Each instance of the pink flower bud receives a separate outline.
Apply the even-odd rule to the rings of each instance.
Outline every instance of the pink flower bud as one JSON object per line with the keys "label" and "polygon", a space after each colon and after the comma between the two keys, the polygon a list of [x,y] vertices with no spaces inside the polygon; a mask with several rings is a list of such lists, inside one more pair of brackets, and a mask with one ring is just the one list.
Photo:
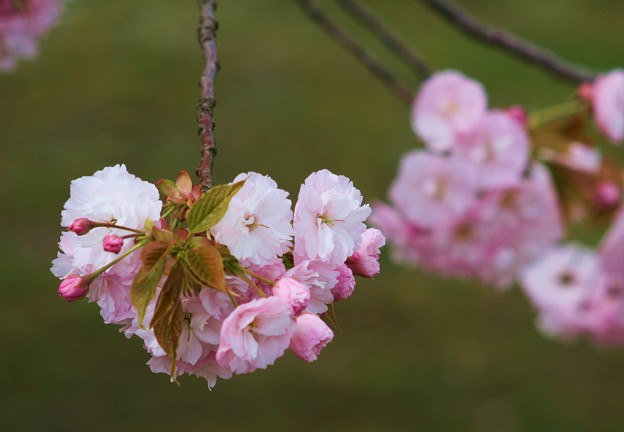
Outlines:
{"label": "pink flower bud", "polygon": [[316,360],[321,350],[333,339],[334,335],[332,331],[317,315],[308,313],[302,313],[296,320],[296,324],[295,331],[290,341],[289,347],[293,353],[303,360],[308,362],[312,362]]}
{"label": "pink flower bud", "polygon": [[356,282],[352,271],[347,265],[343,265],[337,268],[338,273],[337,284],[331,290],[335,301],[343,300],[351,296],[354,290]]}
{"label": "pink flower bud", "polygon": [[75,233],[78,235],[82,235],[86,234],[95,226],[94,222],[86,218],[78,218],[72,222],[68,230]]}
{"label": "pink flower bud", "polygon": [[578,89],[578,95],[581,99],[591,103],[593,99],[593,93],[594,95],[593,86],[591,83],[583,83]]}
{"label": "pink flower bud", "polygon": [[88,278],[78,275],[70,275],[63,279],[58,288],[58,294],[69,302],[73,302],[82,298],[85,297],[88,291],[89,282]]}
{"label": "pink flower bud", "polygon": [[276,282],[272,290],[273,296],[281,298],[287,301],[292,307],[294,315],[298,315],[308,306],[310,299],[310,292],[308,288],[294,279],[285,277]]}
{"label": "pink flower bud", "polygon": [[122,237],[112,234],[111,234],[104,237],[103,242],[103,247],[105,251],[114,253],[116,254],[120,252],[123,246],[124,240]]}
{"label": "pink flower bud", "polygon": [[526,111],[523,106],[515,105],[507,108],[506,110],[507,114],[523,126],[527,125],[528,116]]}
{"label": "pink flower bud", "polygon": [[385,237],[378,229],[370,228],[365,231],[362,235],[360,243],[353,255],[348,258],[347,263],[348,267],[352,270],[355,275],[366,277],[370,278],[379,273],[380,269],[379,260],[380,252],[380,248],[385,245]]}
{"label": "pink flower bud", "polygon": [[595,197],[597,204],[603,207],[612,207],[617,205],[620,199],[620,190],[617,185],[613,182],[609,181],[605,181],[598,185],[595,191]]}

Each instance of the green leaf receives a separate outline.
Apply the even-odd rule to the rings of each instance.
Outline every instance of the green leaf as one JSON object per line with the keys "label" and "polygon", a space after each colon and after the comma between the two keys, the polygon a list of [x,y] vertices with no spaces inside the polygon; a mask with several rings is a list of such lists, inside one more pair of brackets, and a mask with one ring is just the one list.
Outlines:
{"label": "green leaf", "polygon": [[190,209],[187,215],[187,223],[191,233],[197,233],[207,231],[221,220],[227,211],[232,197],[241,189],[244,184],[245,180],[236,183],[225,185],[219,185],[210,189],[199,198]]}
{"label": "green leaf", "polygon": [[205,238],[200,237],[194,237],[189,242],[190,246],[186,253],[187,263],[189,269],[193,276],[203,285],[208,286],[221,291],[226,291],[225,275],[223,263],[221,256],[217,249]]}
{"label": "green leaf", "polygon": [[142,324],[147,306],[152,301],[155,296],[157,286],[163,275],[166,261],[170,248],[170,244],[158,241],[149,243],[141,250],[141,259],[143,265],[136,274],[132,284],[130,296],[132,304],[137,310],[139,323]]}
{"label": "green leaf", "polygon": [[189,278],[183,263],[177,260],[164,284],[158,299],[153,318],[149,326],[154,328],[155,335],[159,344],[168,355],[170,362],[172,380],[175,380],[175,364],[177,353],[176,353],[184,319],[184,313],[181,300],[181,294]]}

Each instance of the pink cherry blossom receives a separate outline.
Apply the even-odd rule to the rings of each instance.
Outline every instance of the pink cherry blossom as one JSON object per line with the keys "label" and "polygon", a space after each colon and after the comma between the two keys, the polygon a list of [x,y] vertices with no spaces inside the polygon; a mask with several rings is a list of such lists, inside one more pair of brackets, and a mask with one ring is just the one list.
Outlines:
{"label": "pink cherry blossom", "polygon": [[476,182],[475,173],[471,166],[462,161],[426,153],[422,151],[416,150],[405,155],[401,162],[398,175],[391,187],[389,193],[390,199],[405,216],[408,220],[422,227],[431,227],[452,224],[472,205],[476,198]]}
{"label": "pink cherry blossom", "polygon": [[87,296],[90,302],[96,302],[100,308],[100,313],[103,319],[106,324],[114,323],[119,324],[125,323],[133,318],[136,312],[133,308],[129,295],[133,280],[133,276],[122,277],[117,275],[104,273],[93,281]]}
{"label": "pink cherry blossom", "polygon": [[588,315],[586,311],[589,305],[589,300],[600,280],[601,272],[598,256],[593,252],[580,246],[571,244],[554,249],[541,260],[527,267],[521,276],[522,288],[539,311],[542,328],[549,334],[553,336],[567,338],[580,334],[588,325]]}
{"label": "pink cherry blossom", "polygon": [[291,224],[292,218],[291,201],[287,199],[288,193],[278,188],[276,184],[270,177],[251,172],[240,174],[235,178],[234,182],[245,180],[245,184],[231,200],[229,208],[222,220],[210,230],[217,242],[227,245],[233,255],[240,260],[245,260],[261,265],[271,262],[277,257],[287,252],[292,245],[293,230]]}
{"label": "pink cherry blossom", "polygon": [[296,280],[308,288],[310,292],[310,300],[306,310],[313,313],[322,313],[328,310],[327,305],[334,301],[334,297],[332,290],[338,282],[339,274],[335,265],[329,262],[318,260],[304,260],[300,262],[297,260],[295,266],[286,273],[286,276]]}
{"label": "pink cherry blossom", "polygon": [[576,170],[591,173],[597,172],[600,168],[602,161],[602,156],[600,151],[586,144],[579,142],[573,142],[568,147],[566,152],[557,159],[558,162],[562,163],[568,167]]}
{"label": "pink cherry blossom", "polygon": [[463,143],[454,147],[454,154],[477,168],[477,184],[483,188],[493,188],[510,186],[518,182],[528,162],[530,147],[529,137],[524,127],[504,111],[490,111],[484,119],[481,127],[469,138]]}
{"label": "pink cherry blossom", "polygon": [[600,257],[604,268],[607,272],[624,277],[624,207],[621,207],[614,218],[611,225],[604,238],[599,248]]}
{"label": "pink cherry blossom", "polygon": [[436,74],[427,80],[422,86],[414,102],[412,110],[412,126],[417,134],[430,149],[437,151],[450,150],[457,141],[470,134],[478,128],[486,113],[487,107],[487,96],[481,84],[456,71],[444,71]]}
{"label": "pink cherry blossom", "polygon": [[238,374],[247,373],[258,368],[262,369],[274,363],[276,359],[280,357],[288,347],[295,325],[292,308],[288,302],[280,298],[274,297],[253,300],[237,307],[224,321],[221,331],[221,343],[217,352],[216,358],[221,366],[229,369]]}
{"label": "pink cherry blossom", "polygon": [[294,254],[305,259],[319,259],[337,264],[343,263],[353,252],[362,234],[366,228],[363,222],[370,215],[371,210],[368,204],[362,206],[362,196],[360,192],[347,177],[336,175],[327,170],[321,170],[310,175],[301,187],[295,209],[294,221],[295,239]]}
{"label": "pink cherry blossom", "polygon": [[[62,226],[69,226],[81,219],[99,222],[117,221],[119,225],[142,230],[147,219],[158,222],[162,205],[156,187],[128,173],[124,165],[117,165],[98,171],[92,176],[83,177],[73,181],[70,190],[70,196],[62,213]],[[61,279],[69,274],[87,275],[112,261],[117,256],[103,251],[104,238],[109,235],[123,235],[128,232],[122,230],[99,227],[79,236],[74,232],[64,232],[59,243],[60,252],[53,262],[52,272]],[[96,302],[100,305],[103,318],[108,323],[120,323],[130,319],[132,315],[129,297],[132,280],[140,265],[139,253],[137,252],[125,258],[94,280],[93,284],[88,296],[90,301]],[[131,242],[127,242],[118,252],[123,252],[133,246]]]}
{"label": "pink cherry blossom", "polygon": [[310,292],[309,288],[292,278],[285,277],[278,280],[273,287],[272,294],[287,301],[293,309],[294,315],[298,315],[308,306],[310,299]]}
{"label": "pink cherry blossom", "polygon": [[604,273],[592,294],[585,309],[587,316],[587,334],[593,341],[600,345],[618,345],[620,346],[624,344],[624,278]]}
{"label": "pink cherry blossom", "polygon": [[380,248],[384,246],[386,242],[384,235],[378,230],[374,228],[368,228],[363,234],[356,250],[347,260],[347,264],[354,274],[361,276],[370,278],[379,273],[380,269],[379,260],[380,252]]}
{"label": "pink cherry blossom", "polygon": [[36,56],[38,50],[37,39],[50,28],[59,17],[62,0],[28,0],[20,2],[8,0],[0,0],[0,71],[8,71],[14,69],[20,58],[30,59]]}
{"label": "pink cherry blossom", "polygon": [[598,127],[613,143],[620,143],[624,138],[624,70],[618,69],[604,75],[599,76],[595,81],[593,86],[592,99],[595,120]]}
{"label": "pink cherry blossom", "polygon": [[306,362],[312,362],[316,360],[322,349],[330,343],[334,336],[332,330],[315,314],[305,313],[296,318],[296,327],[290,343],[290,348],[293,353]]}
{"label": "pink cherry blossom", "polygon": [[[116,165],[99,171],[92,175],[73,180],[70,189],[70,197],[65,204],[62,214],[61,226],[70,226],[77,218],[86,218],[98,222],[107,222],[116,221],[118,225],[142,230],[147,219],[158,222],[162,206],[157,189],[153,184],[146,182],[127,172],[125,165]],[[117,257],[112,254],[102,253],[103,238],[109,234],[124,235],[128,233],[117,228],[97,228],[82,236],[73,235],[66,238],[65,245],[73,241],[71,261],[73,266],[81,275],[104,266]],[[136,272],[138,265],[138,256],[134,259],[125,259],[108,270],[108,273],[124,276]],[[120,252],[124,252],[133,246],[131,242],[127,242]]]}

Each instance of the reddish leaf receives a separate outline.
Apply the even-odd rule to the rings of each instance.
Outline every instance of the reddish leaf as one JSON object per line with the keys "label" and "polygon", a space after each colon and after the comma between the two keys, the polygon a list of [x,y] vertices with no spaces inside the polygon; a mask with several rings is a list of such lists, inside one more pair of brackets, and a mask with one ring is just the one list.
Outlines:
{"label": "reddish leaf", "polygon": [[225,276],[223,262],[220,254],[216,248],[206,238],[200,237],[195,237],[189,242],[190,246],[186,254],[188,267],[195,279],[203,285],[208,286],[221,291],[226,291]]}
{"label": "reddish leaf", "polygon": [[167,354],[169,358],[171,367],[171,377],[175,380],[175,364],[179,339],[182,331],[182,326],[184,319],[184,313],[181,300],[181,294],[188,278],[183,264],[178,260],[173,267],[168,277],[163,286],[157,302],[153,318],[150,325],[154,330],[155,335],[159,344]]}
{"label": "reddish leaf", "polygon": [[150,242],[141,250],[141,258],[143,265],[136,274],[131,289],[130,296],[133,306],[137,309],[139,322],[141,324],[143,320],[147,306],[151,302],[155,296],[157,286],[163,275],[166,261],[170,248],[170,244],[163,242]]}

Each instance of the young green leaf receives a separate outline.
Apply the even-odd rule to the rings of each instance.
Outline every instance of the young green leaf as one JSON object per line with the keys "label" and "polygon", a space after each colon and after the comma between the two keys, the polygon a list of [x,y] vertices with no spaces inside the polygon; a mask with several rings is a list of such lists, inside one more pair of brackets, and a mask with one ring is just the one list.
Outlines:
{"label": "young green leaf", "polygon": [[244,184],[245,180],[236,183],[216,186],[210,189],[199,198],[190,209],[187,215],[187,223],[191,233],[197,233],[207,231],[221,220],[227,211],[232,197],[241,189]]}
{"label": "young green leaf", "polygon": [[203,285],[208,286],[221,291],[226,291],[225,276],[222,258],[217,250],[206,238],[200,237],[194,237],[189,241],[190,246],[186,253],[188,268],[197,281]]}
{"label": "young green leaf", "polygon": [[143,320],[147,306],[151,302],[155,296],[157,286],[163,275],[166,261],[170,248],[170,244],[156,241],[148,243],[141,252],[141,259],[143,265],[136,274],[132,284],[130,296],[133,306],[137,309],[139,322],[141,324]]}

